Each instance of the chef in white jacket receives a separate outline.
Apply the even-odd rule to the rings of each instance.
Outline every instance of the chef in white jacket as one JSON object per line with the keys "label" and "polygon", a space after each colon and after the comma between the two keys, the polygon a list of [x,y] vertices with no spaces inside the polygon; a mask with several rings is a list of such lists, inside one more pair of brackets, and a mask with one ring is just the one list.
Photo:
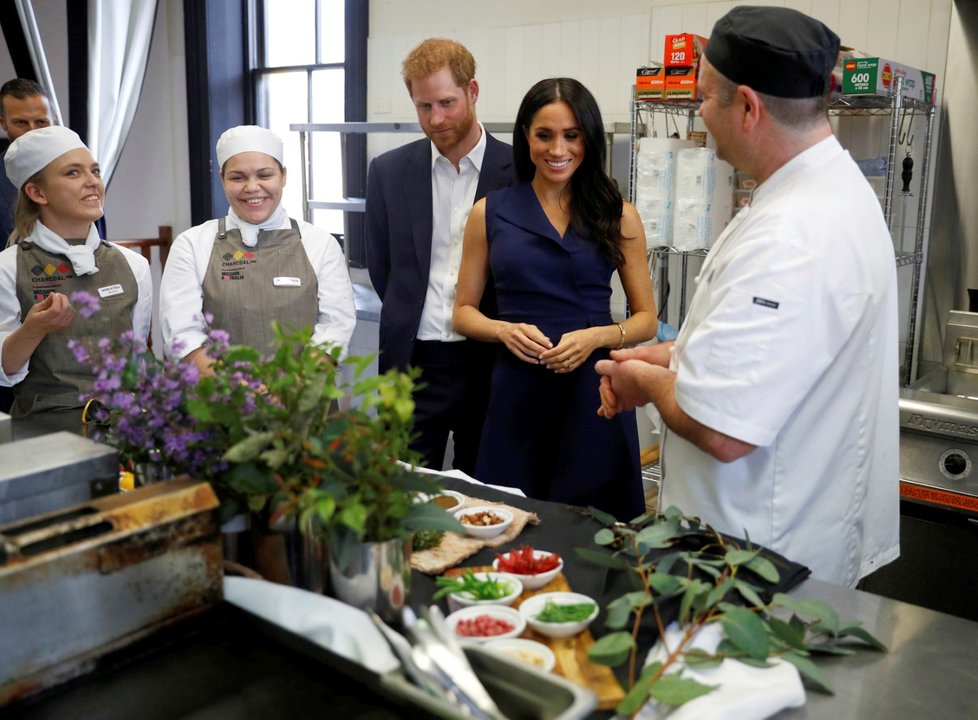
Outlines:
{"label": "chef in white jacket", "polygon": [[189,359],[203,369],[212,363],[204,347],[210,329],[227,330],[232,344],[249,345],[263,352],[270,349],[274,340],[273,319],[290,328],[312,327],[312,342],[327,347],[340,346],[345,353],[355,325],[355,309],[351,282],[341,247],[330,234],[306,222],[291,219],[280,202],[288,174],[283,164],[283,142],[273,131],[255,126],[237,126],[220,135],[216,148],[222,183],[230,206],[228,215],[191,228],[177,237],[168,256],[161,283],[160,304],[161,327],[167,355]]}
{"label": "chef in white jacket", "polygon": [[674,505],[732,536],[746,537],[810,567],[814,577],[850,586],[899,555],[898,392],[897,288],[892,244],[875,195],[851,158],[832,135],[826,111],[831,71],[839,49],[839,38],[818,21],[787,8],[740,6],[719,20],[707,45],[700,75],[701,117],[716,140],[718,155],[759,181],[750,203],[733,219],[704,262],[687,317],[675,342],[615,353],[597,368],[603,376],[601,414],[608,416],[647,401],[655,403],[667,426],[662,446],[663,478],[659,506]]}

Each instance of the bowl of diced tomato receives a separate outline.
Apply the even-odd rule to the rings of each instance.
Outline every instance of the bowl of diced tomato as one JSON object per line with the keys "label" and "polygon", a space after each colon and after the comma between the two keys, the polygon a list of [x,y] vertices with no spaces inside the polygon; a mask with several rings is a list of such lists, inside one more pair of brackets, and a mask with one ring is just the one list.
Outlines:
{"label": "bowl of diced tomato", "polygon": [[446,619],[447,626],[454,630],[457,637],[463,641],[485,642],[491,639],[510,638],[519,636],[525,628],[525,619],[516,609],[506,606],[484,606],[477,605],[465,607],[450,614]]}
{"label": "bowl of diced tomato", "polygon": [[563,561],[558,554],[536,549],[530,546],[524,546],[504,554],[497,553],[492,565],[496,572],[515,577],[521,582],[525,590],[536,590],[543,587],[553,580],[563,567]]}

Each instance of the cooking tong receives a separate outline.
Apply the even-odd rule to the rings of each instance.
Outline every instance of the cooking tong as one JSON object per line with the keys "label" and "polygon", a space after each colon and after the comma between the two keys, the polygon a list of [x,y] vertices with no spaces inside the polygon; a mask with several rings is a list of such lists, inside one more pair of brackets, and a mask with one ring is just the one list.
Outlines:
{"label": "cooking tong", "polygon": [[421,609],[422,617],[418,617],[409,606],[403,609],[403,624],[412,642],[388,626],[377,615],[372,615],[373,620],[399,657],[408,675],[427,693],[440,698],[447,697],[455,703],[466,716],[482,720],[506,720],[476,675],[455,635],[446,623],[442,611],[436,606]]}

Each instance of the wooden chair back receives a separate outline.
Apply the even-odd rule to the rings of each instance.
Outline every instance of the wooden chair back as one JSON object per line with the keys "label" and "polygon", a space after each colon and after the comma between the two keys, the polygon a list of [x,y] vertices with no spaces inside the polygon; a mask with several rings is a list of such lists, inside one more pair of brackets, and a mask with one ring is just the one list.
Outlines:
{"label": "wooden chair back", "polygon": [[159,257],[161,267],[165,267],[168,254],[173,239],[172,226],[159,226],[159,236],[152,238],[125,240],[110,240],[110,241],[122,246],[132,249],[141,253],[151,265],[152,263],[152,247],[159,247]]}

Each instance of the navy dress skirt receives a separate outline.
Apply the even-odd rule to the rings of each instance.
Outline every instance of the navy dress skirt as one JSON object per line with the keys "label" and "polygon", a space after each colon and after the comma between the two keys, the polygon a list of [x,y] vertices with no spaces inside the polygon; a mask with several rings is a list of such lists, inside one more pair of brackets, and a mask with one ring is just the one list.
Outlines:
{"label": "navy dress skirt", "polygon": [[[493,372],[489,404],[476,470],[479,481],[520,488],[530,497],[584,506],[593,505],[626,521],[644,512],[635,412],[623,413],[610,420],[599,417],[599,377],[593,368],[597,360],[608,357],[608,350],[598,349],[580,366],[565,374],[557,374],[543,366],[525,363],[500,344]],[[596,245],[569,228],[561,238],[546,216],[529,183],[490,193],[487,197],[486,219],[490,266],[496,290],[499,320],[534,324],[556,345],[566,331],[613,324],[610,312],[611,277],[616,267],[601,255]]]}

